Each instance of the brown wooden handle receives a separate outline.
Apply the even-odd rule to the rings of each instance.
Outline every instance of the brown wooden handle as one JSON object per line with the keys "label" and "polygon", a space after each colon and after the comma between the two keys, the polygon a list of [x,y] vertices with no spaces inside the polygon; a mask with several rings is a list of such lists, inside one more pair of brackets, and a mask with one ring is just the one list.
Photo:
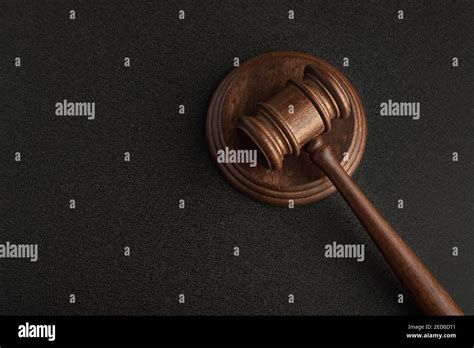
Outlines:
{"label": "brown wooden handle", "polygon": [[423,263],[364,194],[342,167],[332,151],[330,146],[323,143],[319,140],[314,140],[306,145],[305,150],[310,153],[311,160],[327,175],[351,208],[383,255],[389,265],[408,292],[411,298],[425,314],[434,315],[463,315],[462,311],[447,292],[439,283]]}

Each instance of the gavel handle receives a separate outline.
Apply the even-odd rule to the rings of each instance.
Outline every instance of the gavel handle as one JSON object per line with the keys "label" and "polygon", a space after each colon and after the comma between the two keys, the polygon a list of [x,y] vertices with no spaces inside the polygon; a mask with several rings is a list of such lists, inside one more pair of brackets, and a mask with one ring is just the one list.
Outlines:
{"label": "gavel handle", "polygon": [[305,150],[310,153],[311,160],[323,171],[332,182],[348,204],[377,246],[389,265],[409,294],[411,298],[424,313],[430,315],[463,315],[462,311],[446,291],[423,263],[397,233],[389,223],[369,200],[342,167],[329,145],[323,143],[319,140],[314,140],[306,145]]}

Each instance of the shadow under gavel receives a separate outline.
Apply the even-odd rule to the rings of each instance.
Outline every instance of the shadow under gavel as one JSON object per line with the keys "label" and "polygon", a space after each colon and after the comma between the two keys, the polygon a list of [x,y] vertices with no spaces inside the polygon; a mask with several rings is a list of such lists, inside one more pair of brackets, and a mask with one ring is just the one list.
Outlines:
{"label": "shadow under gavel", "polygon": [[[281,170],[284,156],[298,155],[302,149],[310,154],[311,161],[324,172],[338,190],[366,230],[412,299],[423,312],[430,315],[463,315],[462,311],[447,292],[422,262],[354,182],[344,169],[330,147],[320,135],[331,130],[333,120],[347,118],[351,112],[351,103],[343,86],[337,78],[313,65],[308,65],[305,70],[303,81],[289,80],[285,88],[266,101],[257,104],[257,110],[255,116],[242,116],[237,119],[236,127],[245,133],[258,148],[265,158],[267,167],[273,170]],[[288,105],[298,105],[293,114],[287,113]]]}

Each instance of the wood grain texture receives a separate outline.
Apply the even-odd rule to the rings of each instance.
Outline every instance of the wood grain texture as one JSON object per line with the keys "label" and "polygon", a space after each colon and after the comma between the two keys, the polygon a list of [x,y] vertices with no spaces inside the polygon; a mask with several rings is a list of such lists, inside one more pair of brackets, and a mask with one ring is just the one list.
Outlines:
{"label": "wood grain texture", "polygon": [[[224,175],[234,187],[258,201],[275,205],[288,205],[288,200],[294,200],[295,205],[313,203],[337,191],[322,171],[314,167],[308,155],[303,151],[297,156],[286,156],[279,171],[270,170],[262,163],[253,169],[246,164],[230,163],[217,163],[216,158],[217,151],[226,147],[233,149],[240,149],[253,146],[236,129],[237,119],[243,115],[255,115],[259,102],[265,102],[281,110],[287,109],[289,102],[295,102],[295,110],[305,113],[316,112],[310,101],[298,97],[299,93],[296,87],[287,85],[288,80],[302,81],[305,68],[309,65],[313,65],[337,77],[344,86],[353,107],[353,112],[346,119],[339,119],[333,123],[331,132],[323,134],[324,139],[332,145],[338,157],[342,160],[344,151],[349,153],[348,159],[341,164],[350,175],[355,171],[362,157],[366,139],[366,126],[365,113],[360,99],[347,79],[336,69],[326,62],[313,56],[299,52],[290,52],[283,51],[267,53],[250,59],[233,70],[219,85],[214,94],[209,106],[206,123],[206,136],[212,158]],[[279,99],[272,98],[280,92],[288,96],[284,103],[278,104]],[[259,159],[264,160],[263,154]]]}

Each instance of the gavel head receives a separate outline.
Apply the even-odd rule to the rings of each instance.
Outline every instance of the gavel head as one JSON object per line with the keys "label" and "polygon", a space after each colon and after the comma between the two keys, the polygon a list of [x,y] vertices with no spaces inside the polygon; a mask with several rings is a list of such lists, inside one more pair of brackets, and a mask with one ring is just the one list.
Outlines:
{"label": "gavel head", "polygon": [[348,94],[337,77],[325,71],[319,69],[314,65],[308,65],[304,71],[303,81],[289,80],[285,88],[265,102],[261,102],[257,104],[255,116],[241,116],[237,119],[236,127],[245,133],[258,148],[265,158],[269,169],[280,170],[283,165],[283,159],[285,155],[293,155],[298,156],[304,145],[324,132],[331,131],[331,123],[333,119],[346,118],[351,114],[351,104]]}

